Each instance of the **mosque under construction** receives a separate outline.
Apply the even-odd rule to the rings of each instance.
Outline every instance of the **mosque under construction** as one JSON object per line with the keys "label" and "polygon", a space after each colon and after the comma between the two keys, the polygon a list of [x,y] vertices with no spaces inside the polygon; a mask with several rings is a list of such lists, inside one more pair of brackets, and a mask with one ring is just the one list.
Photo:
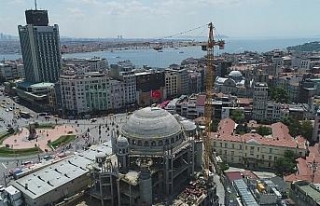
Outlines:
{"label": "mosque under construction", "polygon": [[156,107],[147,107],[134,112],[122,127],[118,136],[112,135],[111,142],[93,146],[88,150],[74,155],[45,167],[25,174],[15,180],[11,185],[20,191],[26,205],[49,205],[63,201],[69,201],[80,193],[98,202],[103,206],[112,205],[126,206],[145,205],[219,205],[215,184],[205,179],[202,173],[202,164],[203,142],[197,138],[197,127],[193,122],[171,114],[167,111]]}

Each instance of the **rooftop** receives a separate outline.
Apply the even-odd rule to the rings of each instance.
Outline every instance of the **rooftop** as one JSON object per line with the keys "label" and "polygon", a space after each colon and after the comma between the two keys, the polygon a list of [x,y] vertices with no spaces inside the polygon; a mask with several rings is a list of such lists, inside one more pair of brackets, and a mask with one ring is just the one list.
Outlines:
{"label": "rooftop", "polygon": [[288,134],[288,127],[281,123],[277,123],[270,125],[273,132],[272,138],[262,136],[258,134],[254,133],[247,133],[242,135],[234,134],[234,130],[236,125],[234,121],[229,118],[227,118],[220,121],[218,128],[218,132],[212,134],[212,138],[218,140],[236,142],[253,142],[256,144],[267,145],[277,147],[284,147],[306,149],[304,138],[300,136],[295,138],[295,139]]}
{"label": "rooftop", "polygon": [[52,190],[61,186],[87,173],[89,170],[86,168],[92,161],[84,157],[78,156],[74,156],[44,168],[43,169],[23,177],[13,182],[12,185],[30,197],[35,199],[47,193]]}
{"label": "rooftop", "polygon": [[123,125],[122,129],[122,133],[125,137],[136,138],[162,138],[174,135],[180,133],[182,130],[182,126],[178,122],[174,116],[167,111],[163,109],[156,107],[147,107],[142,109],[135,111],[129,118],[126,124]]}
{"label": "rooftop", "polygon": [[31,88],[37,88],[50,87],[54,87],[55,84],[53,83],[41,82],[43,83],[39,83],[30,85]]}
{"label": "rooftop", "polygon": [[248,189],[247,185],[246,184],[243,179],[239,179],[234,181],[235,186],[238,191],[242,201],[244,204],[245,205],[255,206],[259,206],[259,205],[251,193]]}

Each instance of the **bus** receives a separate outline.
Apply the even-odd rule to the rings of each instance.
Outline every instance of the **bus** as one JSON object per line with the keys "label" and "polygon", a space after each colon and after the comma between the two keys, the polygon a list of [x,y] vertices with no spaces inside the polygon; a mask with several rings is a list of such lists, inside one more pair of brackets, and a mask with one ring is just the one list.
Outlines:
{"label": "bus", "polygon": [[30,118],[30,113],[29,112],[21,111],[20,112],[20,117],[25,118]]}

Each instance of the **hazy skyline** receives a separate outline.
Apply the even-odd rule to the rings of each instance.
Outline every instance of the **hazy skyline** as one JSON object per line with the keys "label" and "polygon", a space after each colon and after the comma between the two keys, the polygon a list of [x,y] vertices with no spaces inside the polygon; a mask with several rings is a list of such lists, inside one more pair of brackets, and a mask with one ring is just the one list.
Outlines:
{"label": "hazy skyline", "polygon": [[[119,34],[126,38],[155,38],[174,34],[204,25],[212,21],[216,28],[218,33],[232,37],[250,38],[299,37],[320,37],[320,30],[316,16],[320,7],[320,1],[316,0],[199,0],[53,0],[38,0],[38,9],[44,9],[48,10],[50,25],[58,24],[60,28],[60,36],[94,38],[98,37],[105,38],[116,38]],[[26,9],[34,9],[34,0],[0,0],[0,32],[17,36],[17,25],[26,25],[24,13]],[[203,36],[207,34],[207,28],[203,27],[185,35]]]}

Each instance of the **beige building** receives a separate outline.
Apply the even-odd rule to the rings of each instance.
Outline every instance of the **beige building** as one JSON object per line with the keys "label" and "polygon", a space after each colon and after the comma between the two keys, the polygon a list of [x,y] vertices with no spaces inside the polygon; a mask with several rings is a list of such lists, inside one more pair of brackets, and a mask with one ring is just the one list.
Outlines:
{"label": "beige building", "polygon": [[279,122],[271,125],[272,134],[264,137],[256,133],[248,133],[243,135],[235,134],[234,129],[235,131],[236,126],[235,122],[229,118],[227,118],[220,121],[217,133],[213,133],[212,138],[212,144],[214,149],[224,162],[232,164],[241,164],[251,168],[258,168],[256,167],[268,168],[273,166],[275,161],[283,156],[286,150],[294,151],[299,157],[305,157],[307,152],[307,141],[302,137],[298,137],[294,138],[290,136],[288,128],[284,124]]}
{"label": "beige building", "polygon": [[187,69],[175,68],[177,69],[166,69],[165,72],[165,79],[166,93],[168,97],[182,94],[189,94],[189,82],[190,84],[189,77],[189,73]]}

